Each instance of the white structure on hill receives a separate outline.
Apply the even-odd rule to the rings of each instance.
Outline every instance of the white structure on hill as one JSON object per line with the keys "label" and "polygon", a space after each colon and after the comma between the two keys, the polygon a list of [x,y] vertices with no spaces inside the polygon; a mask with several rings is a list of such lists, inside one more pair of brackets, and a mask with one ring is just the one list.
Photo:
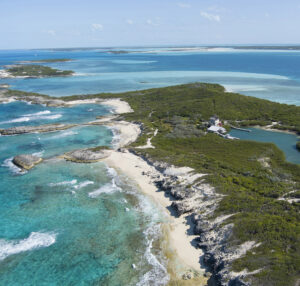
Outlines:
{"label": "white structure on hill", "polygon": [[219,118],[215,115],[211,117],[209,122],[211,126],[221,126],[222,124]]}
{"label": "white structure on hill", "polygon": [[213,125],[214,126],[210,126],[207,130],[208,132],[219,133],[224,134],[226,133],[226,129],[222,127]]}

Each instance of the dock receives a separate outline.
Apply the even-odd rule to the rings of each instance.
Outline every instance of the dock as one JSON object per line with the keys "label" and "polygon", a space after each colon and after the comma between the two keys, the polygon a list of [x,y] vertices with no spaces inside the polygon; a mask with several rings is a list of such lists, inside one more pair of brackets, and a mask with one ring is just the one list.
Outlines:
{"label": "dock", "polygon": [[241,131],[247,132],[251,132],[252,130],[241,128],[230,125],[231,128],[234,129]]}

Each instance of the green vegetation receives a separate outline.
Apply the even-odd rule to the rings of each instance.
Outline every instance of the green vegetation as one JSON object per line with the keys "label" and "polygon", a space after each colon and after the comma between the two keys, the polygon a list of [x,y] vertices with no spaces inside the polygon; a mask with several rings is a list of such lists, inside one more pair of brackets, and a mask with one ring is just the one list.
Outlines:
{"label": "green vegetation", "polygon": [[67,62],[71,61],[71,59],[63,58],[59,58],[55,59],[44,59],[36,60],[24,61],[19,62],[21,63],[52,63],[63,62]]}
{"label": "green vegetation", "polygon": [[8,68],[7,71],[8,72],[13,76],[19,76],[40,77],[47,77],[64,76],[68,76],[73,74],[73,71],[67,70],[61,71],[63,70],[54,69],[50,67],[39,65],[16,65]]}
{"label": "green vegetation", "polygon": [[96,152],[104,150],[108,150],[112,149],[106,146],[99,146],[95,147],[89,148],[89,150]]}
{"label": "green vegetation", "polygon": [[[152,144],[157,148],[153,149],[136,149],[141,154],[150,156],[155,159],[168,162],[180,166],[190,166],[198,172],[209,174],[206,179],[211,184],[221,193],[225,195],[220,204],[215,215],[236,213],[229,220],[235,224],[233,236],[229,239],[231,243],[236,244],[251,240],[262,243],[253,251],[249,251],[246,256],[235,261],[233,268],[236,272],[246,268],[250,271],[264,269],[254,276],[253,285],[275,286],[288,285],[294,285],[300,274],[300,203],[291,203],[277,198],[288,196],[292,192],[294,197],[300,196],[300,166],[292,164],[286,162],[283,154],[275,145],[256,142],[227,140],[212,134],[202,135],[206,120],[215,113],[232,124],[243,121],[267,124],[273,121],[279,122],[283,125],[298,131],[300,130],[300,107],[286,105],[231,93],[225,93],[222,86],[210,84],[195,83],[193,84],[119,94],[102,94],[96,96],[104,98],[115,97],[121,98],[130,103],[135,112],[124,115],[126,120],[144,123],[144,133],[132,147],[146,142],[148,132],[158,129],[158,135],[152,138]],[[79,96],[66,99],[83,98]],[[96,97],[92,95],[86,97]]]}
{"label": "green vegetation", "polygon": [[296,145],[296,147],[298,150],[299,152],[300,150],[300,141],[298,141]]}
{"label": "green vegetation", "polygon": [[11,96],[20,97],[28,96],[28,97],[32,96],[36,96],[37,97],[51,99],[52,97],[50,96],[38,93],[31,92],[27,92],[16,90],[7,89],[5,92],[5,95],[9,97]]}
{"label": "green vegetation", "polygon": [[300,132],[300,107],[276,103],[264,100],[232,93],[226,93],[221,85],[214,84],[195,83],[185,85],[116,94],[109,93],[93,95],[84,95],[61,98],[67,101],[77,99],[96,98],[120,98],[128,102],[135,112],[123,115],[125,120],[143,123],[143,133],[131,147],[146,144],[148,133],[158,129],[157,136],[153,137],[151,142],[156,149],[135,149],[141,154],[179,166],[190,166],[198,172],[208,174],[205,179],[215,187],[218,192],[225,195],[221,201],[215,215],[226,214],[236,214],[229,219],[234,225],[234,232],[229,242],[235,245],[251,240],[262,243],[253,251],[249,251],[246,256],[236,260],[233,265],[233,270],[238,272],[246,268],[250,271],[262,269],[262,271],[254,275],[253,285],[275,286],[294,285],[300,274],[300,203],[287,201],[288,198],[300,198],[300,165],[291,164],[286,162],[283,153],[273,144],[248,141],[227,140],[213,134],[204,135],[207,120],[215,114],[232,125],[246,125],[255,124],[265,125],[278,121],[280,128]]}
{"label": "green vegetation", "polygon": [[[240,126],[259,125],[264,126],[276,121],[279,123],[273,127],[275,128],[300,132],[300,107],[292,105],[281,104],[265,100],[233,93],[226,93],[223,87],[217,84],[194,83],[192,84],[174,86],[163,88],[153,89],[115,94],[107,93],[95,95],[78,95],[60,98],[68,101],[73,100],[99,97],[104,98],[120,97],[129,102],[134,110],[140,109],[134,116],[137,119],[148,116],[153,109],[152,118],[154,121],[161,118],[171,118],[174,116],[179,116],[188,118],[191,116],[198,116],[198,120],[208,120],[211,115],[216,114],[223,120],[227,120],[229,124]],[[141,100],[143,105],[139,106]]]}

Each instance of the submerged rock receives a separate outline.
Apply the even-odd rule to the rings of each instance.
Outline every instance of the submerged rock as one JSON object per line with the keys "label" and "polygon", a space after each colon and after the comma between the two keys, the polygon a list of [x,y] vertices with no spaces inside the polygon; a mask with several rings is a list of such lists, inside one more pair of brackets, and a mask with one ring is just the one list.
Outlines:
{"label": "submerged rock", "polygon": [[16,135],[28,133],[41,133],[58,131],[68,129],[73,127],[77,125],[74,124],[45,124],[47,125],[35,126],[23,126],[13,127],[5,129],[0,129],[0,134],[3,135]]}
{"label": "submerged rock", "polygon": [[80,163],[90,163],[97,162],[109,156],[110,154],[109,150],[107,148],[103,147],[95,147],[97,148],[82,149],[76,150],[69,152],[66,153],[62,156],[65,160]]}
{"label": "submerged rock", "polygon": [[32,168],[36,165],[40,163],[43,159],[37,156],[32,155],[28,154],[24,154],[16,156],[13,158],[13,162],[16,166],[26,170],[28,170]]}

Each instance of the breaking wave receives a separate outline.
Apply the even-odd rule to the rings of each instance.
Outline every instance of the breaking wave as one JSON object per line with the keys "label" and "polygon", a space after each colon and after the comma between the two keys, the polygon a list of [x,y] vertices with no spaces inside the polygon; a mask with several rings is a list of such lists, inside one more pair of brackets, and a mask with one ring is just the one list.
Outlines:
{"label": "breaking wave", "polygon": [[24,174],[27,172],[25,171],[24,171],[20,168],[16,166],[13,162],[13,157],[12,157],[5,159],[1,166],[4,167],[9,168],[10,172],[14,173],[15,174]]}
{"label": "breaking wave", "polygon": [[52,120],[57,119],[62,117],[62,114],[58,114],[48,115],[51,114],[51,111],[47,110],[45,111],[38,112],[36,113],[28,114],[21,116],[21,117],[6,121],[0,122],[0,124],[5,124],[16,123],[32,121],[37,120]]}
{"label": "breaking wave", "polygon": [[0,260],[3,260],[8,257],[8,256],[27,251],[44,247],[48,247],[56,242],[56,234],[54,233],[50,233],[32,232],[29,236],[29,237],[22,240],[9,241],[2,239],[0,241]]}

